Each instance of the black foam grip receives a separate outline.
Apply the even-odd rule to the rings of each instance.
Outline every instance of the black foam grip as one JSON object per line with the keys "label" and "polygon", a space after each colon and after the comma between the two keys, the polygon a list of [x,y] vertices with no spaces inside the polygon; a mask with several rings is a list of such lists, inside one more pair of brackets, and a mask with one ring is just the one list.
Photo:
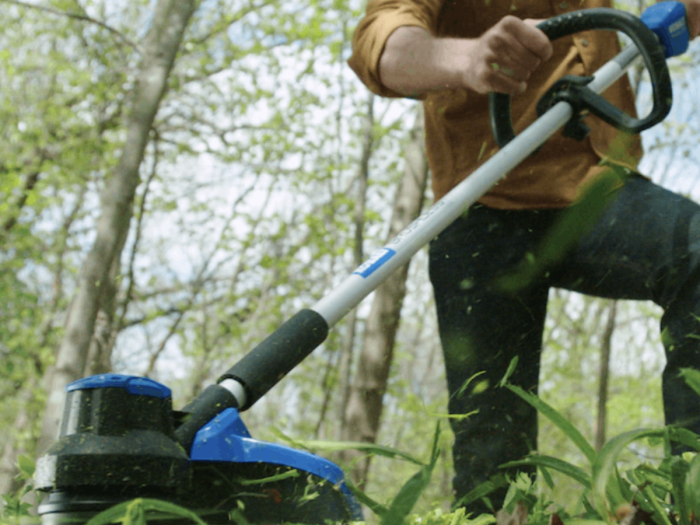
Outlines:
{"label": "black foam grip", "polygon": [[325,340],[328,334],[329,328],[325,319],[313,310],[305,309],[295,315],[239,361],[220,378],[219,382],[225,379],[234,379],[244,385],[247,395],[245,405],[239,408],[244,410],[250,407]]}
{"label": "black foam grip", "polygon": [[210,385],[189,404],[182,409],[184,416],[183,421],[175,431],[175,435],[177,442],[181,444],[187,452],[189,454],[196,435],[198,431],[216,416],[228,408],[238,408],[237,401],[231,392],[224,388],[218,385]]}

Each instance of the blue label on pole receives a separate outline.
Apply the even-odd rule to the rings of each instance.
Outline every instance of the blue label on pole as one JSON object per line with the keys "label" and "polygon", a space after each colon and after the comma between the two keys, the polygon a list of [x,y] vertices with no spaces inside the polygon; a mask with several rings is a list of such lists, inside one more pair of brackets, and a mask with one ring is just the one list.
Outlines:
{"label": "blue label on pole", "polygon": [[353,274],[359,275],[364,278],[367,278],[397,253],[395,251],[388,248],[382,248],[374,254],[356,270]]}

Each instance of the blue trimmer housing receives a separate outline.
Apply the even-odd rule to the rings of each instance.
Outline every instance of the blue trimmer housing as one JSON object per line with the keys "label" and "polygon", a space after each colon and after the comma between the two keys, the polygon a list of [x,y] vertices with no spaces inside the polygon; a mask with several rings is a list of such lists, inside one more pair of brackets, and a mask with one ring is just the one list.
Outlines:
{"label": "blue trimmer housing", "polygon": [[666,58],[679,55],[685,52],[689,45],[690,36],[689,33],[685,7],[681,2],[669,1],[665,1],[653,5],[646,9],[641,16],[642,22],[654,32],[657,36],[664,49]]}
{"label": "blue trimmer housing", "polygon": [[85,522],[97,513],[115,504],[135,497],[164,499],[196,511],[209,523],[228,523],[232,512],[240,512],[249,523],[323,523],[329,519],[340,522],[362,519],[360,506],[345,484],[342,469],[326,459],[282,445],[263,442],[252,438],[235,407],[226,409],[202,427],[196,434],[190,450],[186,451],[177,440],[175,432],[188,417],[188,413],[172,411],[170,388],[150,379],[116,374],[103,374],[82,379],[69,385],[59,439],[37,463],[35,482],[38,489],[50,492],[39,509],[44,524]]}

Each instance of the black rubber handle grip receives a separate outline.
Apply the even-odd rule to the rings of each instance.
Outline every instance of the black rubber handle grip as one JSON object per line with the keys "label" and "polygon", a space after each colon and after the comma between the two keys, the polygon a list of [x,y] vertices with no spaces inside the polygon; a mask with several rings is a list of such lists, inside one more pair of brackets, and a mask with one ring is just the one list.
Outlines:
{"label": "black rubber handle grip", "polygon": [[228,408],[238,408],[237,401],[233,395],[226,389],[218,385],[210,385],[189,404],[183,408],[181,414],[183,419],[181,423],[175,431],[176,440],[181,444],[188,454],[190,454],[192,445],[199,430],[206,425],[209,421]]}
{"label": "black rubber handle grip", "polygon": [[329,331],[329,327],[325,319],[313,310],[301,310],[250,352],[224,374],[219,380],[233,379],[243,384],[245,388],[247,396],[245,405],[238,408],[243,411],[250,407],[325,340]]}
{"label": "black rubber handle grip", "polygon": [[[622,31],[630,37],[640,51],[650,75],[653,91],[653,108],[649,115],[641,120],[622,113],[618,116],[603,119],[619,128],[631,132],[636,133],[649,128],[663,120],[669,113],[672,102],[672,90],[670,76],[664,55],[664,51],[654,32],[650,29],[638,18],[626,12],[608,8],[593,8],[568,13],[551,18],[536,25],[552,40],[587,30],[611,30]],[[511,116],[511,95],[499,93],[490,93],[489,98],[491,127],[496,143],[502,148],[515,137]]]}

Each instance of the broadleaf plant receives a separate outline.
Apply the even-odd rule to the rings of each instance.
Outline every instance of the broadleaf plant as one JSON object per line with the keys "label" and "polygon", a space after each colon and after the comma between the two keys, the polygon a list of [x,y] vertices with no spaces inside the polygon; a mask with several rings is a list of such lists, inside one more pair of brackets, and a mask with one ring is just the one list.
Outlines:
{"label": "broadleaf plant", "polygon": [[[567,525],[583,525],[587,523],[610,523],[672,525],[700,525],[700,459],[696,452],[687,452],[679,456],[672,454],[671,442],[675,442],[691,450],[700,451],[700,437],[687,429],[670,426],[659,429],[639,429],[626,432],[609,439],[597,453],[580,431],[555,409],[537,396],[513,385],[505,384],[507,388],[531,405],[563,432],[585,456],[588,464],[584,467],[571,464],[561,459],[535,453],[521,460],[504,463],[501,468],[536,466],[543,480],[551,489],[552,483],[548,471],[556,471],[576,481],[581,487],[580,502],[583,513],[575,518],[557,510],[557,518]],[[664,442],[664,458],[657,467],[645,462],[623,473],[617,469],[621,454],[632,444],[644,440]],[[531,518],[536,514],[542,515],[543,494],[534,481],[531,486],[524,482],[528,476],[516,476],[511,482],[505,505],[506,511],[517,502],[527,505]],[[480,497],[486,497],[497,486],[490,480],[472,491],[461,503],[466,504]],[[683,375],[691,387],[700,392],[700,373],[694,370],[684,370]]]}

